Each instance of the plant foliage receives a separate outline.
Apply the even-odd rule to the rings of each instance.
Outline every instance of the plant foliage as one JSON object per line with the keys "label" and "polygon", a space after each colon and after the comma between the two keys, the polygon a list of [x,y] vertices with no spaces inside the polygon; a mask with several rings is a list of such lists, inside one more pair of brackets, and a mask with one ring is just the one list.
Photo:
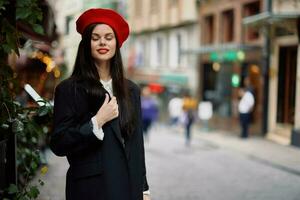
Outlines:
{"label": "plant foliage", "polygon": [[[0,50],[0,110],[0,141],[8,138],[9,134],[15,134],[17,139],[17,158],[18,184],[10,184],[6,190],[0,191],[6,198],[22,200],[29,199],[36,199],[39,193],[37,186],[29,186],[29,182],[36,173],[41,164],[41,160],[39,148],[41,141],[43,143],[49,130],[49,123],[52,117],[52,108],[48,102],[44,102],[44,106],[27,108],[19,104],[15,99],[20,90],[20,86],[16,72],[7,64],[8,55],[14,52],[18,55],[20,46],[19,41],[21,34],[17,29],[16,22],[20,22],[31,26],[34,31],[43,35],[43,29],[41,25],[42,13],[37,0],[0,0]],[[8,12],[12,7],[15,12],[14,16]],[[44,184],[40,179],[39,181],[40,186]]]}

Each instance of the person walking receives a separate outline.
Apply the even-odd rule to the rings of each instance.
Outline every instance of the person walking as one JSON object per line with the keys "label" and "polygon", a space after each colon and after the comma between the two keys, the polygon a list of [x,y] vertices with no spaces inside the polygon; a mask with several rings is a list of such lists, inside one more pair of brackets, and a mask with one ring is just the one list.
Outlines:
{"label": "person walking", "polygon": [[[255,103],[255,99],[250,86],[249,86],[245,88],[240,88],[239,93],[239,94],[241,98],[238,105],[238,108],[240,116],[241,133],[240,136],[242,138],[247,138],[248,136],[248,131],[251,120],[251,114]],[[246,84],[248,80],[245,80],[245,82]]]}
{"label": "person walking", "polygon": [[149,130],[153,123],[157,118],[158,114],[158,106],[156,102],[152,96],[151,97],[151,92],[149,87],[145,86],[142,90],[141,102],[142,114],[143,132],[145,137],[144,138],[147,142],[149,138]]}
{"label": "person walking", "polygon": [[180,118],[182,116],[183,110],[183,102],[182,98],[181,98],[177,96],[173,96],[175,97],[171,98],[168,104],[168,109],[170,120],[170,125],[173,126],[177,126]]}
{"label": "person walking", "polygon": [[137,85],[124,77],[124,71],[121,57],[120,48],[129,35],[129,25],[118,12],[108,9],[96,8],[85,11],[76,21],[76,29],[82,36],[79,44],[78,51],[72,75],[57,86],[55,91],[54,110],[54,130],[51,136],[50,147],[57,156],[66,156],[70,166],[66,176],[66,200],[80,200],[84,199],[93,200],[150,200],[148,183],[147,183],[142,129],[140,91]]}
{"label": "person walking", "polygon": [[183,100],[183,115],[184,121],[183,119],[185,130],[186,142],[186,146],[190,146],[191,140],[191,128],[194,122],[195,118],[195,112],[197,107],[197,103],[195,99],[187,92],[184,97]]}

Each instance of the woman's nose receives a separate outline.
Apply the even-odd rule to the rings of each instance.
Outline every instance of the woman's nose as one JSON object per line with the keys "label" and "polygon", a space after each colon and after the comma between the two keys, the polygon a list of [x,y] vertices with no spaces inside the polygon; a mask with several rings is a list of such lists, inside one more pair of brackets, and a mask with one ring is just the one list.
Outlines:
{"label": "woman's nose", "polygon": [[99,42],[100,40],[100,45],[102,46],[106,44],[106,42],[104,38],[100,38]]}

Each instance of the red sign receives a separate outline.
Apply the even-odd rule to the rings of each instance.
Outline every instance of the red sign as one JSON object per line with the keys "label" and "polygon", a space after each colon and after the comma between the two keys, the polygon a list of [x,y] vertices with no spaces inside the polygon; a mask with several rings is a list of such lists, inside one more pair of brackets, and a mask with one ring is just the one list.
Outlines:
{"label": "red sign", "polygon": [[162,93],[164,90],[164,88],[161,84],[157,83],[149,83],[149,85],[148,85],[150,89],[151,92],[154,93]]}

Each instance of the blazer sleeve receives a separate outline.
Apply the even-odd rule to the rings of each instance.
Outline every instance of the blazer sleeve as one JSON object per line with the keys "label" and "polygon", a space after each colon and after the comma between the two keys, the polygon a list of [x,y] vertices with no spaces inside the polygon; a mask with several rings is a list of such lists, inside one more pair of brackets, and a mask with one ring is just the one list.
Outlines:
{"label": "blazer sleeve", "polygon": [[143,138],[142,121],[141,104],[140,89],[137,88],[136,92],[135,93],[137,101],[138,109],[138,132],[139,130],[138,135],[140,136],[142,144],[141,152],[142,156],[142,162],[143,183],[143,191],[147,191],[149,190],[149,186],[147,181],[146,170],[145,157],[144,142]]}
{"label": "blazer sleeve", "polygon": [[80,111],[75,103],[77,102],[83,105],[84,98],[84,94],[73,85],[75,84],[66,83],[62,83],[56,87],[55,93],[54,104],[54,130],[50,138],[50,148],[56,155],[61,156],[65,156],[85,150],[95,143],[100,142],[97,138],[93,132],[91,119],[88,119],[82,122],[79,122],[76,117]]}

